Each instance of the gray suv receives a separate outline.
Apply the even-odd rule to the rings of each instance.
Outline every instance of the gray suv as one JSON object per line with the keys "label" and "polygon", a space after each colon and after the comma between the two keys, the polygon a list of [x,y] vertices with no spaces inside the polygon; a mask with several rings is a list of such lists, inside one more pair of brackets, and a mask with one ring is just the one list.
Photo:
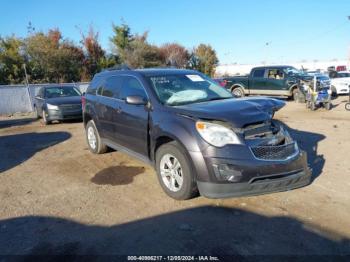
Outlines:
{"label": "gray suv", "polygon": [[175,69],[142,69],[138,70],[108,70],[95,75],[83,99],[83,116],[87,142],[91,151],[97,154],[106,152],[108,147],[128,153],[146,162],[155,167],[160,185],[169,196],[176,199],[189,199],[199,194],[211,198],[218,198],[260,194],[288,190],[304,186],[310,183],[311,173],[307,165],[306,154],[300,150],[297,144],[283,127],[272,119],[275,112],[285,105],[283,101],[266,98],[237,99],[228,91],[206,76],[196,71]]}

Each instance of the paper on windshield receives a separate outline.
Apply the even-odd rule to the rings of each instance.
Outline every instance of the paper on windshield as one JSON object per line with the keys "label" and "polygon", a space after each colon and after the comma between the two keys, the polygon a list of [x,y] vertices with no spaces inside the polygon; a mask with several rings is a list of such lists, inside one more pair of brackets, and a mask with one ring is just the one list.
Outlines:
{"label": "paper on windshield", "polygon": [[191,81],[195,82],[206,81],[199,75],[186,75],[186,77],[188,77]]}

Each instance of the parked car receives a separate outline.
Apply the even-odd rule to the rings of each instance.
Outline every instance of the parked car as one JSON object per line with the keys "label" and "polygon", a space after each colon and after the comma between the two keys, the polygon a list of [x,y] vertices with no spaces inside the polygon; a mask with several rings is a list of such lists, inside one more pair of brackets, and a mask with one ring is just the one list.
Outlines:
{"label": "parked car", "polygon": [[350,90],[350,72],[344,71],[339,72],[333,71],[329,73],[329,74],[331,78],[331,88],[332,92],[334,95],[345,94],[349,94]]}
{"label": "parked car", "polygon": [[285,105],[284,101],[268,98],[235,99],[226,89],[221,87],[214,81],[197,71],[174,69],[141,69],[139,70],[112,70],[99,73],[94,77],[87,90],[83,104],[83,112],[87,143],[91,152],[98,154],[106,152],[108,147],[128,153],[154,166],[161,186],[168,195],[176,199],[189,199],[199,194],[211,198],[216,198],[258,194],[288,190],[304,186],[310,183],[311,174],[307,165],[306,154],[302,152],[284,127],[272,119],[273,113]]}
{"label": "parked car", "polygon": [[34,106],[34,111],[37,117],[42,117],[44,124],[49,124],[53,121],[58,121],[70,119],[82,119],[82,109],[81,94],[79,90],[74,86],[45,86],[40,89],[38,93],[35,97]]}
{"label": "parked car", "polygon": [[258,95],[281,96],[286,96],[292,98],[297,101],[298,99],[298,84],[299,80],[303,78],[304,74],[300,71],[290,66],[264,66],[262,67],[257,67],[253,68],[248,76],[241,76],[224,78],[226,81],[226,88],[236,97],[242,97],[246,95]]}

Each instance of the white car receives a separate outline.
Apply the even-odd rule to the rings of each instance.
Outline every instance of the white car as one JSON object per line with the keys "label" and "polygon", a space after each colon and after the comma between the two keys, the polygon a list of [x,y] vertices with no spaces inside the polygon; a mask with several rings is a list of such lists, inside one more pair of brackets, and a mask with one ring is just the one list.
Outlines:
{"label": "white car", "polygon": [[340,72],[335,73],[333,78],[331,78],[331,87],[333,94],[339,95],[340,94],[349,94],[350,88],[350,72],[344,71],[340,71]]}

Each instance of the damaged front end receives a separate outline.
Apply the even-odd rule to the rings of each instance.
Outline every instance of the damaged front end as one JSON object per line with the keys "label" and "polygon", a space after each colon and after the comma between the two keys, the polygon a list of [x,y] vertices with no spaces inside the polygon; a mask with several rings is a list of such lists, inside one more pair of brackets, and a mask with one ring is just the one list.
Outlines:
{"label": "damaged front end", "polygon": [[281,124],[277,123],[277,121],[272,120],[265,122],[246,126],[246,127],[241,130],[244,140],[246,144],[250,149],[252,153],[256,159],[263,160],[284,161],[292,158],[296,156],[300,153],[297,143],[292,139],[289,133]]}

